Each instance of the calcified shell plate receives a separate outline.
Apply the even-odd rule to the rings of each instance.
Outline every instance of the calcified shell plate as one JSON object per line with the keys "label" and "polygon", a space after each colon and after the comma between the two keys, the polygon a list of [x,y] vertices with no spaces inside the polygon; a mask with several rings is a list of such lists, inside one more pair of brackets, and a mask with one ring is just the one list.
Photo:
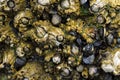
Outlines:
{"label": "calcified shell plate", "polygon": [[0,0],[0,80],[99,80],[120,80],[120,0]]}

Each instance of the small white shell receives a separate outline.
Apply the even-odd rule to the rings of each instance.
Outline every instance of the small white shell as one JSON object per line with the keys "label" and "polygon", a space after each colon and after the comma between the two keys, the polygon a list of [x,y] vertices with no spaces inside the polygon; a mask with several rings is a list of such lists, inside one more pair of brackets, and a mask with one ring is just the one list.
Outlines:
{"label": "small white shell", "polygon": [[114,71],[114,67],[110,64],[104,64],[103,63],[102,68],[105,72],[113,72]]}
{"label": "small white shell", "polygon": [[70,70],[68,68],[64,68],[62,73],[61,74],[61,75],[66,76],[68,76],[70,74]]}
{"label": "small white shell", "polygon": [[78,72],[82,72],[84,68],[84,66],[82,65],[80,65],[76,67],[76,69]]}
{"label": "small white shell", "polygon": [[64,8],[69,8],[70,6],[70,4],[68,0],[63,0],[61,3],[61,7]]}
{"label": "small white shell", "polygon": [[50,21],[54,24],[52,25],[58,25],[61,21],[61,17],[58,15],[56,14],[52,16],[52,20]]}
{"label": "small white shell", "polygon": [[113,59],[114,66],[116,66],[120,65],[120,51],[117,51],[115,54],[114,58]]}
{"label": "small white shell", "polygon": [[96,12],[97,12],[99,11],[99,7],[95,4],[91,6],[91,11]]}
{"label": "small white shell", "polygon": [[80,0],[81,4],[85,4],[88,0]]}
{"label": "small white shell", "polygon": [[38,0],[38,3],[42,5],[48,5],[50,2],[50,0]]}
{"label": "small white shell", "polygon": [[104,17],[101,15],[100,14],[97,18],[97,22],[101,24],[104,22]]}
{"label": "small white shell", "polygon": [[78,54],[79,52],[79,48],[74,44],[73,43],[71,52],[74,54]]}
{"label": "small white shell", "polygon": [[17,56],[22,57],[25,55],[22,48],[20,47],[19,46],[16,50],[16,52]]}
{"label": "small white shell", "polygon": [[90,67],[89,70],[89,75],[94,76],[97,72],[97,68],[95,67]]}
{"label": "small white shell", "polygon": [[53,62],[57,64],[59,64],[61,61],[61,59],[59,55],[55,55],[52,59]]}

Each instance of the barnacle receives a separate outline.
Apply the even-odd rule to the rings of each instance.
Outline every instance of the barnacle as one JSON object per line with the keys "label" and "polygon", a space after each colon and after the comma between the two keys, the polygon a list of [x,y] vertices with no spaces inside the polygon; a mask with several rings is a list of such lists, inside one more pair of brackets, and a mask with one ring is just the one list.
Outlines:
{"label": "barnacle", "polygon": [[119,80],[120,70],[120,0],[0,0],[0,80],[72,80],[95,80],[99,79],[100,80]]}

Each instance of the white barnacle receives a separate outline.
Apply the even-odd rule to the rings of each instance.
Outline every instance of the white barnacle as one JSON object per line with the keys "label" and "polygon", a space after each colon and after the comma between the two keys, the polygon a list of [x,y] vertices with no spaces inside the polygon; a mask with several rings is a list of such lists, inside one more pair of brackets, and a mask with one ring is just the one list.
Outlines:
{"label": "white barnacle", "polygon": [[61,23],[61,19],[60,15],[56,14],[54,16],[53,14],[51,21],[53,24],[54,25],[59,25],[57,24]]}
{"label": "white barnacle", "polygon": [[41,38],[45,36],[46,34],[46,32],[44,28],[42,27],[38,27],[36,28],[37,32],[37,36]]}
{"label": "white barnacle", "polygon": [[38,2],[39,4],[45,6],[43,5],[48,5],[50,2],[50,0],[38,0]]}
{"label": "white barnacle", "polygon": [[52,59],[53,62],[57,64],[59,64],[61,61],[61,59],[59,55],[55,55]]}
{"label": "white barnacle", "polygon": [[61,7],[64,8],[69,8],[70,7],[70,3],[69,0],[63,0],[61,3]]}
{"label": "white barnacle", "polygon": [[113,56],[113,60],[114,66],[118,67],[116,66],[120,65],[120,51],[117,51],[115,54],[114,58]]}
{"label": "white barnacle", "polygon": [[88,0],[80,0],[81,4],[85,4]]}
{"label": "white barnacle", "polygon": [[16,52],[17,56],[22,57],[25,55],[23,49],[24,48],[19,47],[17,49],[16,47]]}
{"label": "white barnacle", "polygon": [[114,71],[114,67],[110,64],[104,64],[103,63],[102,68],[105,72],[113,72]]}

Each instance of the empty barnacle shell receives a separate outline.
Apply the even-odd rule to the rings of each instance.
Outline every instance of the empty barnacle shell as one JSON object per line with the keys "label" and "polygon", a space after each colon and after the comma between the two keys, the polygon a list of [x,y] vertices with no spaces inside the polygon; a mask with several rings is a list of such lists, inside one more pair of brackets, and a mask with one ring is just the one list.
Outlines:
{"label": "empty barnacle shell", "polygon": [[53,56],[52,59],[53,63],[58,64],[61,62],[61,56],[58,54],[57,54]]}
{"label": "empty barnacle shell", "polygon": [[13,0],[9,0],[7,3],[8,7],[13,8],[15,7],[15,2]]}
{"label": "empty barnacle shell", "polygon": [[76,68],[76,69],[78,72],[82,72],[84,68],[84,66],[82,65],[78,65]]}
{"label": "empty barnacle shell", "polygon": [[53,25],[57,25],[61,23],[61,19],[62,20],[60,15],[56,14],[54,16],[53,14],[51,21]]}
{"label": "empty barnacle shell", "polygon": [[60,42],[64,41],[64,36],[60,35],[58,35],[57,38],[58,41]]}
{"label": "empty barnacle shell", "polygon": [[80,11],[79,5],[80,7],[79,0],[74,0],[76,1],[70,0],[61,0],[60,3],[60,5],[58,5],[58,11],[59,11],[63,14],[65,14],[74,13],[78,15],[79,13],[80,15],[80,13],[79,9]]}
{"label": "empty barnacle shell", "polygon": [[50,0],[38,0],[38,3],[44,6],[45,5],[46,5],[50,4]]}
{"label": "empty barnacle shell", "polygon": [[80,0],[81,4],[85,4],[88,0]]}
{"label": "empty barnacle shell", "polygon": [[70,75],[70,70],[67,68],[62,68],[61,73],[62,76],[66,77]]}
{"label": "empty barnacle shell", "polygon": [[71,7],[70,6],[69,0],[62,0],[61,3],[61,7],[66,9],[67,8]]}
{"label": "empty barnacle shell", "polygon": [[16,49],[16,53],[19,57],[23,57],[25,54],[21,47],[19,47]]}
{"label": "empty barnacle shell", "polygon": [[98,12],[99,10],[99,9],[98,5],[94,4],[93,4],[90,9],[92,12]]}
{"label": "empty barnacle shell", "polygon": [[90,7],[90,3],[89,0],[80,0],[80,4],[85,8],[89,8]]}
{"label": "empty barnacle shell", "polygon": [[23,80],[29,80],[29,78],[25,77],[24,76]]}

